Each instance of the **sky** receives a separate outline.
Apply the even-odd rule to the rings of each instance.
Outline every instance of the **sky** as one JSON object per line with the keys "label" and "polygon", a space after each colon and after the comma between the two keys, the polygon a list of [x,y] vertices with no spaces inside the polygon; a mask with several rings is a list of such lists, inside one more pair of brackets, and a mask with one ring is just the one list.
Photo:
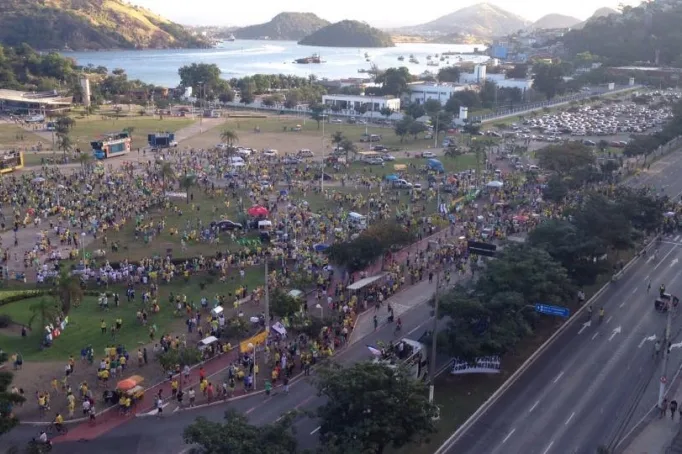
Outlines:
{"label": "sky", "polygon": [[[219,0],[193,0],[189,3],[185,0],[127,0],[131,3],[145,7],[176,22],[187,25],[210,25],[243,26],[266,22],[281,11],[312,12],[324,19],[334,22],[346,19],[361,20],[377,27],[394,27],[421,24],[453,12],[461,8],[482,2],[476,0],[436,1],[426,8],[415,2],[405,1],[406,6],[402,11],[395,8],[395,0],[345,0],[341,2],[326,0],[296,0],[289,2],[283,2],[276,0],[259,0],[257,7],[249,2],[234,2]],[[547,14],[554,13],[569,15],[584,20],[600,7],[618,8],[619,3],[634,5],[640,3],[636,0],[596,0],[576,0],[556,3],[545,0],[488,0],[493,4],[525,18],[534,21]],[[390,3],[393,8],[386,8]]]}

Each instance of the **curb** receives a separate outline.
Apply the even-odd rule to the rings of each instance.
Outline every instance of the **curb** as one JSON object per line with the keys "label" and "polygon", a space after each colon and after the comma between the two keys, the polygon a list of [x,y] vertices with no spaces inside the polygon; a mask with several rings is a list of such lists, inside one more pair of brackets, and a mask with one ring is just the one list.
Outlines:
{"label": "curb", "polygon": [[[659,409],[658,405],[653,405],[651,409],[621,438],[612,450],[614,454],[620,453],[629,446],[632,441],[641,433],[652,420],[654,415]],[[666,397],[673,392],[677,392],[682,382],[682,376],[679,375],[682,371],[682,367],[680,367],[675,374],[671,382],[674,386],[669,386],[664,395]]]}
{"label": "curb", "polygon": [[[436,450],[434,454],[445,454],[449,448],[473,426],[502,396],[521,376],[532,365],[536,362],[539,358],[558,337],[578,320],[584,310],[600,297],[612,284],[611,280],[605,284],[566,321],[496,390],[445,442]],[[616,275],[621,276],[638,260],[642,257],[641,250]],[[642,251],[649,249],[659,236],[658,234],[648,243],[642,249]]]}

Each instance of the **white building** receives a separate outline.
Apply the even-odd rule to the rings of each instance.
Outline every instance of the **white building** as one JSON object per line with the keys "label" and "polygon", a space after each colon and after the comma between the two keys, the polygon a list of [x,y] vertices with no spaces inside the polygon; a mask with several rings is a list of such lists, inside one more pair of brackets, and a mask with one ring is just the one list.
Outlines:
{"label": "white building", "polygon": [[378,112],[384,108],[388,108],[393,111],[398,112],[401,106],[400,99],[388,96],[375,96],[353,95],[323,95],[322,100],[323,104],[330,106],[338,106],[345,111],[358,111],[362,106],[366,106],[368,112]]}
{"label": "white building", "polygon": [[418,104],[424,104],[427,100],[434,99],[439,101],[443,106],[456,92],[471,89],[470,85],[464,85],[445,83],[415,83],[409,85],[411,102]]}
{"label": "white building", "polygon": [[460,83],[478,84],[482,84],[486,82],[494,82],[499,88],[517,88],[524,92],[532,87],[533,82],[532,79],[507,79],[505,74],[501,73],[491,74],[487,73],[485,65],[475,65],[473,73],[463,72],[460,75]]}
{"label": "white building", "polygon": [[487,68],[486,65],[475,65],[473,73],[463,72],[460,75],[459,82],[465,84],[481,84],[485,82],[487,76],[486,72]]}

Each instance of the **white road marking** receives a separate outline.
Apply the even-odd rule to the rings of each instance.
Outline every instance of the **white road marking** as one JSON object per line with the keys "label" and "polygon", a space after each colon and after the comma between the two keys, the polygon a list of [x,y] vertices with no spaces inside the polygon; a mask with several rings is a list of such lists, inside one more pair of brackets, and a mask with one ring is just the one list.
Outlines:
{"label": "white road marking", "polygon": [[554,441],[552,441],[543,452],[543,454],[547,454],[550,450],[554,443]]}
{"label": "white road marking", "polygon": [[321,428],[321,426],[319,426],[311,432],[310,435],[312,435],[319,431]]}
{"label": "white road marking", "polygon": [[594,336],[593,334],[592,340],[593,340],[597,337],[599,333],[597,332],[595,332]]}
{"label": "white road marking", "polygon": [[631,294],[635,294],[637,292],[638,288],[634,288],[631,293]]}
{"label": "white road marking", "polygon": [[509,432],[503,440],[502,443],[503,444],[512,436],[516,429],[514,428]]}
{"label": "white road marking", "polygon": [[536,408],[539,403],[539,400],[535,402],[533,406],[529,409],[529,413],[530,413]]}
{"label": "white road marking", "polygon": [[680,235],[677,235],[674,239],[673,241],[678,241],[680,237]]}
{"label": "white road marking", "polygon": [[564,373],[565,372],[561,371],[554,380],[553,383],[555,383],[555,384],[560,380]]}
{"label": "white road marking", "polygon": [[612,320],[613,316],[610,316],[607,320],[606,322],[607,324]]}
{"label": "white road marking", "polygon": [[570,416],[565,423],[565,425],[568,425],[575,415],[575,412],[573,412]]}
{"label": "white road marking", "polygon": [[659,263],[655,265],[654,269],[657,269],[666,259],[676,248],[676,246],[673,246],[669,252],[665,255]]}
{"label": "white road marking", "polygon": [[623,306],[627,303],[624,301],[619,305],[619,308],[625,307]]}

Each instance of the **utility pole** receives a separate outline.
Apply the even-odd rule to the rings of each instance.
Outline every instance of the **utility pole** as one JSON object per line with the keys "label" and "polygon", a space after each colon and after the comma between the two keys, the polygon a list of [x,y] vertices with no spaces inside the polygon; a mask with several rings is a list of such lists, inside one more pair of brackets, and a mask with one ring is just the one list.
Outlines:
{"label": "utility pole", "polygon": [[439,302],[440,280],[440,269],[436,273],[436,290],[434,294],[434,318],[432,332],[432,339],[429,378],[430,378],[429,391],[429,402],[433,402],[434,398],[435,385],[436,365],[437,332]]}
{"label": "utility pole", "polygon": [[265,329],[268,333],[270,329],[270,319],[269,296],[269,271],[268,267],[269,255],[267,252],[265,255],[265,270],[264,283],[265,287],[264,291],[265,299]]}
{"label": "utility pole", "polygon": [[659,388],[658,405],[661,409],[662,407],[663,401],[665,394],[667,382],[667,369],[669,357],[669,346],[671,329],[671,325],[673,308],[671,299],[667,304],[668,308],[667,313],[667,317],[664,341],[663,346],[664,350],[663,352],[662,371]]}
{"label": "utility pole", "polygon": [[320,181],[320,185],[322,196],[324,192],[324,177],[325,169],[324,144],[324,140],[325,130],[324,132],[325,124],[325,115],[323,111],[322,116],[322,130],[321,145],[322,153],[321,151],[322,159],[322,164]]}

